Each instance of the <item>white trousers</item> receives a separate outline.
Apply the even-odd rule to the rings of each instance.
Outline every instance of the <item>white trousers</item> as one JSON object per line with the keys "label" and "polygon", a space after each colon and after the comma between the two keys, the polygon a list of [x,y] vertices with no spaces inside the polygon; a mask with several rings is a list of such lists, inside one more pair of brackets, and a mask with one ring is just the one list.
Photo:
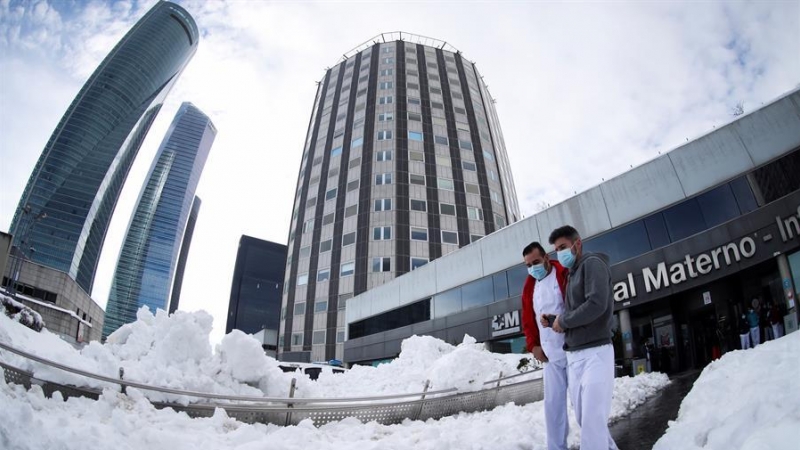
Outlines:
{"label": "white trousers", "polygon": [[567,450],[568,421],[567,396],[568,379],[567,374],[567,359],[563,358],[559,360],[544,363],[544,406],[547,435],[547,450]]}
{"label": "white trousers", "polygon": [[611,344],[580,350],[567,352],[568,370],[568,389],[575,413],[577,421],[581,428],[581,450],[614,450],[618,449],[609,432],[608,423],[614,384],[614,353]]}
{"label": "white trousers", "polygon": [[774,338],[777,339],[783,336],[783,325],[780,323],[776,323],[771,325],[771,326],[773,330]]}
{"label": "white trousers", "polygon": [[760,344],[760,330],[758,327],[750,328],[751,342],[752,347],[754,347]]}
{"label": "white trousers", "polygon": [[749,332],[744,334],[740,334],[741,350],[745,350],[750,348],[750,336]]}

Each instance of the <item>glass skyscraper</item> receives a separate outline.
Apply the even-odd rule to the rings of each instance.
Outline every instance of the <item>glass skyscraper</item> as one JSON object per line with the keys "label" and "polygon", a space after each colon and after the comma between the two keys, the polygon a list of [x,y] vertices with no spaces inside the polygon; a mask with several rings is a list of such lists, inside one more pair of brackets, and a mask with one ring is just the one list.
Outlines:
{"label": "glass skyscraper", "polygon": [[191,16],[180,6],[163,1],[158,3],[139,20],[106,57],[81,89],[58,124],[46,145],[27,183],[10,228],[16,246],[22,249],[28,258],[43,265],[68,273],[87,293],[91,294],[98,261],[109,223],[123,185],[133,161],[167,94],[196,50],[199,37],[197,26]]}
{"label": "glass skyscraper", "polygon": [[195,226],[199,213],[200,208],[202,203],[200,198],[195,196],[188,219],[183,237],[183,241],[180,248],[180,252],[172,288],[172,292],[169,307],[169,313],[172,314],[179,308],[179,304],[184,274]]}
{"label": "glass skyscraper", "polygon": [[128,228],[114,275],[107,305],[103,330],[104,339],[123,324],[135,321],[137,310],[142,306],[148,306],[153,312],[157,309],[167,309],[173,278],[184,233],[191,210],[196,188],[216,134],[216,129],[208,117],[190,103],[182,103],[155,157]]}
{"label": "glass skyscraper", "polygon": [[303,152],[291,220],[279,345],[280,359],[297,361],[342,359],[346,308],[347,299],[402,275],[518,220],[520,215],[508,158],[494,103],[474,63],[444,41],[409,34],[383,33],[352,51],[328,71],[319,84]]}

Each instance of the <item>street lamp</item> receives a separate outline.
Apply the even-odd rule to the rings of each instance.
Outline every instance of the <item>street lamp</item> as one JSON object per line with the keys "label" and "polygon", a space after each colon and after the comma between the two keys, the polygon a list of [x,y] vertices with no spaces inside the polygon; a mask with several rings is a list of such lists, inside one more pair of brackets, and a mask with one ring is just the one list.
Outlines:
{"label": "street lamp", "polygon": [[[17,291],[16,286],[24,261],[27,257],[24,249],[27,244],[28,238],[36,223],[47,217],[47,213],[42,211],[33,218],[26,221],[25,219],[29,217],[32,209],[28,203],[22,210],[23,216],[21,229],[22,229],[21,237],[19,242],[18,251],[20,254],[15,257],[12,273],[7,287],[7,291],[11,297],[16,297]],[[31,255],[36,251],[32,246],[30,249]]]}

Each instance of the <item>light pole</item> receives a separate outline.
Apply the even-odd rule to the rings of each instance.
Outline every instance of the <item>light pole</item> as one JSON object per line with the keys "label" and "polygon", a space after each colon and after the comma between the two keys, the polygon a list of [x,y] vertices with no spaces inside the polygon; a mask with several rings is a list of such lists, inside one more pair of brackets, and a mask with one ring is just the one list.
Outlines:
{"label": "light pole", "polygon": [[[23,217],[19,245],[17,248],[19,254],[15,258],[10,279],[7,287],[7,291],[12,297],[16,297],[17,292],[16,285],[26,257],[26,253],[24,249],[26,245],[30,234],[36,223],[47,217],[47,212],[41,212],[31,219],[30,217],[32,207],[28,204],[23,209]],[[30,249],[31,253],[36,250],[32,247]]]}

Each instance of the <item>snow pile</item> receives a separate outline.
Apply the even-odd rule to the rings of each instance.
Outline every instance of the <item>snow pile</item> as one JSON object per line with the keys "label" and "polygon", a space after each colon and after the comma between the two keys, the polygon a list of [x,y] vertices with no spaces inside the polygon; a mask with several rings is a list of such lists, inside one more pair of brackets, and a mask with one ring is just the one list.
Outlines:
{"label": "snow pile", "polygon": [[[398,425],[363,424],[355,419],[347,419],[316,428],[309,419],[296,426],[286,427],[258,424],[248,425],[232,419],[219,409],[213,417],[193,419],[169,409],[158,410],[133,389],[127,397],[107,389],[98,401],[82,398],[71,398],[64,402],[57,393],[52,399],[45,398],[37,385],[27,392],[20,386],[6,384],[0,374],[0,442],[15,450],[52,448],[81,450],[98,442],[102,448],[167,448],[171,450],[224,449],[248,450],[264,448],[286,450],[344,450],[413,449],[417,450],[468,449],[474,450],[523,449],[542,450],[546,449],[543,401],[521,406],[510,404],[498,407],[491,411],[458,415],[437,420],[419,421],[408,420]],[[662,383],[663,378],[652,374],[642,374],[630,379],[617,379],[616,395],[622,394],[628,406],[624,413],[629,413],[633,404],[641,403],[650,385]],[[573,449],[579,445],[579,430],[572,414],[568,442]],[[623,411],[614,405],[611,420]]]}
{"label": "snow pile", "polygon": [[[401,355],[390,363],[374,367],[358,366],[343,374],[323,373],[316,382],[297,373],[283,373],[275,359],[266,356],[257,340],[239,331],[229,333],[213,351],[209,342],[213,318],[205,312],[177,312],[171,316],[161,309],[154,316],[146,307],[137,311],[137,321],[125,325],[109,336],[105,345],[94,341],[79,351],[48,331],[34,333],[4,317],[0,321],[0,340],[30,353],[89,372],[116,378],[122,367],[125,380],[176,389],[233,395],[288,397],[292,377],[297,379],[296,396],[308,398],[357,397],[422,392],[426,380],[430,381],[429,390],[456,388],[469,391],[481,389],[485,381],[496,379],[500,374],[509,375],[519,372],[516,368],[523,355],[498,355],[487,351],[471,337],[465,336],[463,344],[454,346],[429,336],[415,336],[403,341]],[[0,352],[0,358],[45,380],[66,384],[102,388],[112,385],[63,372],[6,352]],[[144,394],[153,401],[176,401],[185,404],[198,399],[148,391]]]}
{"label": "snow pile", "polygon": [[681,405],[678,418],[671,423],[666,433],[653,447],[658,450],[677,449],[687,450],[696,449],[745,449],[749,450],[770,449],[797,449],[797,431],[800,427],[800,390],[796,385],[800,372],[800,333],[795,332],[777,340],[771,341],[750,350],[729,352],[706,367]]}
{"label": "snow pile", "polygon": [[628,411],[632,410],[669,383],[669,379],[667,375],[659,372],[654,372],[645,377],[638,376],[634,377],[627,376],[615,379],[614,391],[612,400],[610,417],[621,417]]}
{"label": "snow pile", "polygon": [[45,324],[40,314],[27,306],[17,301],[10,297],[0,294],[0,304],[2,304],[6,316],[19,323],[35,331],[41,331]]}

